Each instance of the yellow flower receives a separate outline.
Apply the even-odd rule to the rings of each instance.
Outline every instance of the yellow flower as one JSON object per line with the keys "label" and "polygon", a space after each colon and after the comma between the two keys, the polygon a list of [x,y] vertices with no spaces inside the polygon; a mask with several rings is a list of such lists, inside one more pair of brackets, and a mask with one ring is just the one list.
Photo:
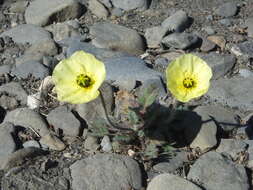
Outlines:
{"label": "yellow flower", "polygon": [[169,64],[166,70],[167,87],[175,97],[178,100],[182,102],[187,102],[190,100],[201,96],[207,92],[210,85],[209,82],[212,76],[212,71],[205,61],[194,55],[190,54],[186,54],[181,56]]}
{"label": "yellow flower", "polygon": [[88,102],[95,99],[99,94],[98,90],[105,78],[106,74],[105,68],[104,64],[95,58],[92,54],[86,53],[83,51],[78,51],[68,58],[63,60],[57,64],[54,70],[52,75],[55,86],[56,91],[58,100],[61,101],[68,102],[74,104],[79,104]]}

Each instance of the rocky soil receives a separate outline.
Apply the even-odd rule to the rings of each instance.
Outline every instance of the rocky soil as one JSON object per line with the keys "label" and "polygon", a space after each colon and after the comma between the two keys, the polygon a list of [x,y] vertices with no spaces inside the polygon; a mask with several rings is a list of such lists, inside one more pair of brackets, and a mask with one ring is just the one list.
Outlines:
{"label": "rocky soil", "polygon": [[[0,0],[0,173],[0,189],[5,190],[128,190],[176,190],[180,189],[197,190],[246,190],[253,189],[253,39],[253,0],[70,0]],[[201,98],[190,102],[186,105],[193,108],[170,127],[157,124],[157,128],[172,130],[174,135],[170,137],[158,130],[155,135],[160,137],[155,139],[157,143],[168,142],[174,139],[177,144],[172,144],[169,157],[145,160],[136,154],[137,150],[134,145],[118,150],[111,136],[97,137],[91,134],[94,122],[105,116],[99,99],[86,104],[72,105],[58,102],[50,79],[55,65],[61,60],[71,55],[79,49],[93,54],[105,63],[107,75],[103,89],[107,110],[111,113],[118,113],[120,102],[119,92],[139,93],[149,86],[154,86],[159,93],[158,102],[168,106],[165,84],[164,72],[168,64],[177,57],[185,53],[192,53],[204,59],[213,70],[213,76],[208,93]]]}

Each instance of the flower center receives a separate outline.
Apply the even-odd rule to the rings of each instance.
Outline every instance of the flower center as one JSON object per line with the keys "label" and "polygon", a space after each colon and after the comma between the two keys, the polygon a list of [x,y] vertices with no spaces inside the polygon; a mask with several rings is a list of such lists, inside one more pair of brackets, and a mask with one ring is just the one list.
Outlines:
{"label": "flower center", "polygon": [[84,74],[81,74],[77,76],[76,80],[77,84],[81,87],[86,88],[90,87],[94,82],[90,77]]}
{"label": "flower center", "polygon": [[189,77],[188,77],[184,79],[183,82],[183,86],[188,89],[193,88],[196,86],[196,81]]}

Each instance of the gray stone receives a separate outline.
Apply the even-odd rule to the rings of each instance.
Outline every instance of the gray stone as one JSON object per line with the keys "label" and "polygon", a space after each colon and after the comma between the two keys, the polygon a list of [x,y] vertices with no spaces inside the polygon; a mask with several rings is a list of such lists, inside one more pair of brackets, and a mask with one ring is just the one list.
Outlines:
{"label": "gray stone", "polygon": [[253,17],[249,17],[251,18],[247,18],[245,21],[245,25],[247,26],[247,33],[248,37],[249,37],[253,38]]}
{"label": "gray stone", "polygon": [[45,147],[45,146],[52,150],[61,151],[65,149],[66,147],[66,146],[59,138],[52,134],[49,133],[43,136],[42,137],[39,142],[40,142],[41,145]]}
{"label": "gray stone", "polygon": [[202,43],[200,49],[202,52],[208,52],[212,50],[216,47],[216,44],[209,40],[205,38],[202,38]]}
{"label": "gray stone", "polygon": [[195,44],[199,41],[199,37],[194,34],[186,33],[173,33],[166,36],[162,39],[162,45],[163,43],[166,47],[170,47],[178,49],[186,49]]}
{"label": "gray stone", "polygon": [[12,68],[12,72],[11,73],[19,78],[26,78],[30,75],[34,76],[36,78],[43,79],[50,74],[48,68],[43,65],[39,62],[35,61],[30,61],[28,62],[27,62],[20,64],[17,65]]}
{"label": "gray stone", "polygon": [[[11,123],[2,123],[0,127],[0,140],[1,138],[0,145],[0,162],[1,162],[3,157],[9,155],[15,151],[16,149],[16,145],[12,135],[14,135],[15,131],[14,125]],[[1,166],[1,163],[0,164]]]}
{"label": "gray stone", "polygon": [[112,5],[111,0],[99,0],[100,2],[108,8],[112,8]]}
{"label": "gray stone", "polygon": [[43,54],[41,53],[37,53],[29,54],[31,53],[26,53],[16,58],[15,61],[16,65],[19,65],[30,61],[34,61],[41,62],[43,58]]}
{"label": "gray stone", "polygon": [[248,111],[253,110],[253,99],[252,101],[253,87],[252,89],[253,78],[247,78],[247,80],[244,79],[246,78],[237,77],[233,77],[235,78],[225,79],[220,79],[212,82],[209,90],[207,94],[210,97],[211,101],[216,101],[224,105],[226,105],[233,108],[237,108],[241,110]]}
{"label": "gray stone", "polygon": [[127,28],[123,26],[109,23],[97,23],[90,27],[90,33],[92,37],[92,44],[99,48],[105,48],[113,50],[121,51],[129,53],[129,54],[138,55],[143,53],[145,48],[145,44],[142,38],[138,33],[138,32],[132,29]]}
{"label": "gray stone", "polygon": [[11,3],[9,11],[13,13],[23,13],[25,11],[27,4],[28,6],[28,1],[19,1]]}
{"label": "gray stone", "polygon": [[70,166],[72,179],[72,186],[73,190],[91,190],[95,189],[112,190],[119,190],[140,189],[142,188],[141,172],[137,162],[130,158],[125,156],[113,154],[95,154],[97,155],[80,160],[76,162]]}
{"label": "gray stone", "polygon": [[26,8],[25,17],[26,23],[31,24],[42,26],[44,26],[54,22],[60,22],[80,17],[81,15],[85,10],[81,5],[74,0],[53,0],[55,1],[47,0],[36,0],[31,2],[27,9]]}
{"label": "gray stone", "polygon": [[14,42],[19,43],[26,43],[33,44],[40,43],[45,41],[49,41],[51,40],[51,36],[49,32],[42,28],[41,27],[30,24],[22,24],[4,32],[0,35],[0,37],[6,36],[10,36]]}
{"label": "gray stone", "polygon": [[155,26],[157,27],[147,28],[144,36],[145,36],[147,42],[147,46],[150,48],[158,48],[162,39],[165,35],[167,31],[167,29],[160,26]]}
{"label": "gray stone", "polygon": [[238,158],[240,155],[240,153],[246,152],[247,144],[240,140],[230,139],[221,139],[221,141],[217,149],[216,148],[216,152],[223,153],[225,153],[231,156],[233,159],[234,160],[238,159]]}
{"label": "gray stone", "polygon": [[[142,59],[135,57],[120,57],[122,58],[118,58],[106,59],[104,63],[106,67],[107,73],[106,79],[109,83],[110,80],[114,86],[115,85],[122,89],[131,90],[136,86],[136,82],[138,81],[142,83],[143,84],[148,82],[149,81],[153,83],[154,83],[154,80],[157,81],[157,84],[162,84],[161,81],[161,74],[158,72],[151,69],[147,67],[145,63]],[[161,95],[163,92],[164,94],[164,90],[162,86],[163,85],[159,86]]]}
{"label": "gray stone", "polygon": [[112,3],[114,7],[123,9],[123,10],[127,11],[135,9],[144,10],[147,8],[148,1],[146,0],[111,0]]}
{"label": "gray stone", "polygon": [[253,58],[253,41],[251,40],[246,41],[241,43],[235,44],[231,47],[231,52],[235,54],[237,56],[243,56],[247,58]]}
{"label": "gray stone", "polygon": [[6,170],[12,168],[21,164],[27,159],[32,158],[43,155],[47,154],[48,152],[38,148],[32,147],[28,147],[30,148],[24,148],[17,151],[9,155],[2,157],[0,163],[0,169],[4,169]]}
{"label": "gray stone", "polygon": [[223,25],[228,27],[232,25],[232,21],[229,19],[223,19],[219,20],[219,23]]}
{"label": "gray stone", "polygon": [[47,55],[52,56],[57,54],[58,53],[58,49],[54,41],[52,40],[47,40],[49,41],[44,41],[39,43],[33,44],[27,49],[26,48],[25,54],[33,54],[35,56],[39,54]]}
{"label": "gray stone", "polygon": [[183,189],[192,190],[201,190],[201,188],[189,181],[185,179],[175,175],[171,174],[160,174],[151,180],[151,181],[148,185],[147,190],[166,190],[164,189],[175,190]]}
{"label": "gray stone", "polygon": [[27,101],[27,94],[20,84],[16,82],[12,82],[5,84],[1,86],[0,87],[0,94],[3,93],[7,93],[9,96],[14,97],[19,101],[21,105],[26,105]]}
{"label": "gray stone", "polygon": [[[168,162],[161,162],[153,166],[153,169],[158,172],[167,173],[171,173],[175,172],[178,168],[180,168],[184,166],[184,163],[188,162],[188,156],[187,152],[181,151],[183,152],[175,152],[176,155],[169,159]],[[173,152],[172,153],[173,155]]]}
{"label": "gray stone", "polygon": [[25,141],[27,142],[23,143],[23,147],[26,148],[30,147],[41,148],[41,147],[38,141],[32,140],[28,140],[30,141]]}
{"label": "gray stone", "polygon": [[105,152],[109,152],[112,151],[112,145],[110,141],[110,138],[108,136],[104,136],[101,142],[101,146],[103,151]]}
{"label": "gray stone", "polygon": [[124,11],[122,9],[118,8],[113,8],[111,11],[111,15],[114,16],[119,17],[123,15],[124,13]]}
{"label": "gray stone", "polygon": [[190,20],[186,13],[184,11],[180,10],[178,11],[166,19],[162,22],[161,26],[169,31],[181,32],[185,30],[189,25],[190,24]]}
{"label": "gray stone", "polygon": [[206,61],[208,65],[212,68],[213,74],[212,80],[213,79],[217,79],[223,76],[230,70],[231,70],[236,62],[236,60],[235,56],[227,54],[221,55],[217,53],[211,53],[207,54],[196,54],[199,56],[205,61]]}
{"label": "gray stone", "polygon": [[101,3],[97,0],[90,0],[89,3],[88,9],[96,16],[99,18],[104,18],[104,19],[108,17],[109,13],[105,7],[104,7],[102,3]]}
{"label": "gray stone", "polygon": [[220,6],[219,7],[216,11],[215,9],[216,14],[222,17],[229,17],[234,16],[237,12],[237,4],[234,2],[227,2],[229,3],[225,3]]}
{"label": "gray stone", "polygon": [[97,58],[103,61],[108,58],[113,58],[125,56],[127,55],[126,53],[118,52],[106,49],[100,48],[98,48],[88,43],[83,42],[79,42],[74,40],[69,43],[67,51],[67,57],[71,56],[75,51],[83,50],[84,51],[92,54]]}
{"label": "gray stone", "polygon": [[6,110],[12,110],[17,107],[19,106],[18,99],[17,101],[15,97],[12,97],[4,94],[0,96],[0,106]]}
{"label": "gray stone", "polygon": [[84,145],[85,150],[87,150],[91,152],[96,152],[99,147],[98,140],[97,138],[92,136],[88,136],[85,140]]}
{"label": "gray stone", "polygon": [[235,114],[230,110],[218,105],[207,105],[205,106],[199,106],[195,109],[193,110],[199,115],[200,115],[203,122],[205,121],[209,121],[209,126],[212,127],[215,125],[217,125],[221,126],[223,130],[228,131],[230,131],[237,127],[237,121],[233,118],[235,118]]}
{"label": "gray stone", "polygon": [[47,121],[50,122],[48,123],[54,127],[54,129],[58,131],[60,128],[63,132],[63,134],[73,136],[78,136],[80,132],[81,123],[80,122],[73,114],[70,109],[65,106],[60,106],[50,111],[47,117]]}
{"label": "gray stone", "polygon": [[17,126],[21,126],[27,128],[31,128],[37,132],[41,136],[47,135],[49,133],[49,129],[47,128],[47,124],[46,122],[39,113],[36,112],[27,108],[20,108],[16,109],[7,113],[6,117],[4,118],[4,122],[10,122]]}
{"label": "gray stone", "polygon": [[216,33],[215,32],[214,30],[211,26],[207,26],[201,29],[206,32],[208,35],[212,35]]}
{"label": "gray stone", "polygon": [[7,74],[5,73],[10,73],[11,69],[11,65],[1,65],[0,68],[0,75]]}
{"label": "gray stone", "polygon": [[249,77],[253,78],[253,72],[247,69],[239,69],[239,75],[242,77],[247,78],[251,78]]}
{"label": "gray stone", "polygon": [[241,165],[234,164],[233,162],[227,159],[220,154],[212,151],[205,154],[198,159],[192,166],[188,174],[187,179],[192,180],[197,183],[205,189],[212,190],[222,189],[223,190],[248,190],[249,188],[248,179],[245,168]]}

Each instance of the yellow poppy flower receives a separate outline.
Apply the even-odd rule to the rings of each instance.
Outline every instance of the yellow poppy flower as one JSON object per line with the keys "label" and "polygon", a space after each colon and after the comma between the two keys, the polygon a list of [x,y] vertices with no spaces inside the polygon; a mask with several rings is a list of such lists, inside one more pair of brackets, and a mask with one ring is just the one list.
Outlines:
{"label": "yellow poppy flower", "polygon": [[194,55],[190,54],[186,54],[181,56],[169,64],[166,70],[167,87],[174,96],[178,100],[182,102],[187,102],[194,98],[200,97],[208,91],[210,84],[210,80],[212,76],[212,71],[205,61],[198,57]]}
{"label": "yellow poppy flower", "polygon": [[95,99],[99,94],[98,90],[101,85],[105,79],[106,73],[104,64],[95,58],[92,54],[86,53],[83,51],[78,51],[68,58],[61,61],[57,64],[54,70],[52,75],[55,86],[56,91],[58,100],[61,101],[68,102],[74,104],[79,104],[88,102]]}

